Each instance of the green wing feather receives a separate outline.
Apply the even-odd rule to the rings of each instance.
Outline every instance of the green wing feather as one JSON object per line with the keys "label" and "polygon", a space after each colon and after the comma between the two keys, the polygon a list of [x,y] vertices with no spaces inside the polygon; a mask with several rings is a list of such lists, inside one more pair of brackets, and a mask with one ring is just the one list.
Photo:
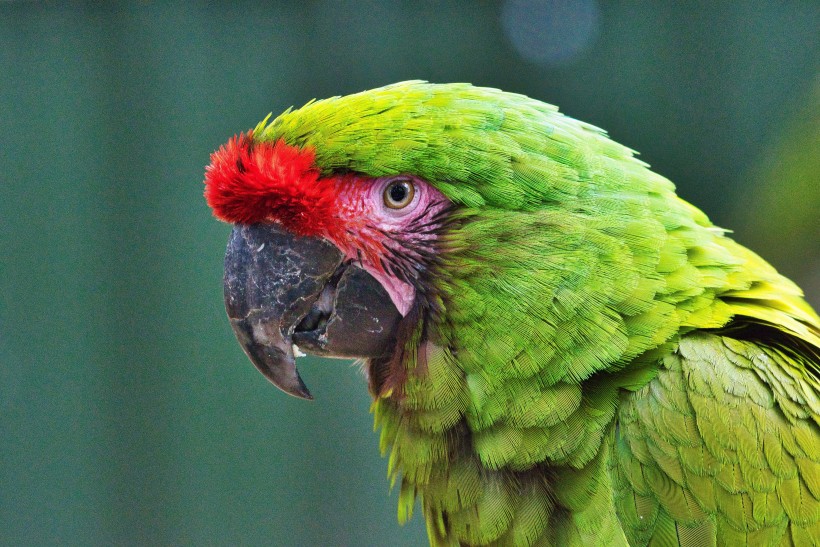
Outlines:
{"label": "green wing feather", "polygon": [[432,544],[653,544],[776,543],[811,545],[818,537],[818,384],[820,356],[820,320],[802,298],[800,290],[756,255],[727,238],[702,212],[677,197],[672,185],[597,128],[561,115],[555,107],[522,96],[468,85],[406,82],[366,92],[314,102],[257,126],[253,138],[314,148],[322,172],[354,171],[374,176],[411,172],[431,182],[458,207],[449,231],[443,234],[428,293],[439,312],[421,319],[405,349],[403,384],[377,394],[373,409],[392,480],[400,485],[399,519],[409,518],[419,498]]}
{"label": "green wing feather", "polygon": [[[677,352],[666,357],[656,378],[637,392],[624,394],[619,411],[619,422],[611,470],[616,484],[616,507],[632,545],[643,545],[657,541],[664,535],[675,540],[661,544],[703,545],[702,539],[708,537],[714,545],[716,533],[722,545],[820,545],[820,379],[811,372],[812,361],[787,347],[770,346],[713,333],[693,332],[682,337]],[[664,518],[673,523],[674,535],[666,528]]]}

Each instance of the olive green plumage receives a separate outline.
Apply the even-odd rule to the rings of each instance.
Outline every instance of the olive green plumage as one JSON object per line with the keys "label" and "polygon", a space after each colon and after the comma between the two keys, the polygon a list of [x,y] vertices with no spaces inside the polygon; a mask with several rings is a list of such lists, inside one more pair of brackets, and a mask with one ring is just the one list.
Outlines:
{"label": "olive green plumage", "polygon": [[596,128],[561,115],[555,107],[518,95],[461,84],[441,85],[407,82],[354,95],[311,103],[255,128],[254,138],[312,147],[324,173],[350,170],[374,176],[409,172],[429,180],[459,207],[439,242],[439,260],[429,277],[431,308],[407,343],[406,380],[399,388],[377,395],[373,408],[392,477],[400,486],[399,520],[408,518],[419,498],[432,544],[679,545],[810,545],[820,543],[820,322],[796,286],[756,255],[727,238],[702,212],[675,196],[674,186]]}

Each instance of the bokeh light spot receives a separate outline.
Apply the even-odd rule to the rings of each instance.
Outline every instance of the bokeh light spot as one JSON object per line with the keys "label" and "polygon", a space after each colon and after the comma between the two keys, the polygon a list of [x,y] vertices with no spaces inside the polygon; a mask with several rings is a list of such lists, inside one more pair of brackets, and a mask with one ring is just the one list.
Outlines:
{"label": "bokeh light spot", "polygon": [[558,66],[573,63],[593,43],[598,34],[600,17],[599,9],[595,0],[506,0],[503,5],[501,17],[504,32],[520,56],[528,61],[542,65]]}

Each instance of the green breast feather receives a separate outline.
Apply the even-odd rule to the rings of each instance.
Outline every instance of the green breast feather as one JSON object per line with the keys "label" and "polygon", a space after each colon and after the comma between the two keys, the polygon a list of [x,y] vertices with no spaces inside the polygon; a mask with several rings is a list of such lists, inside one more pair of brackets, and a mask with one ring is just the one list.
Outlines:
{"label": "green breast feather", "polygon": [[461,84],[441,85],[407,82],[353,95],[314,102],[256,127],[254,138],[312,148],[323,172],[352,171],[374,176],[409,172],[428,180],[457,205],[452,226],[442,237],[440,260],[430,277],[438,312],[421,321],[406,350],[406,378],[399,389],[377,394],[373,409],[392,478],[400,488],[399,519],[406,520],[419,499],[432,544],[587,545],[818,545],[820,534],[820,321],[797,287],[758,256],[729,239],[702,212],[675,196],[674,186],[596,128],[561,115],[555,107],[518,95]]}

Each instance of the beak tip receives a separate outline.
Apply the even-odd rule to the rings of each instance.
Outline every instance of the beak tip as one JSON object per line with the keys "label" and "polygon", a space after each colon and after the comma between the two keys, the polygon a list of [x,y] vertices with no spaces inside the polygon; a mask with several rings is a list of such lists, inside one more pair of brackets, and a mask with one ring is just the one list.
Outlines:
{"label": "beak tip", "polygon": [[[258,345],[249,349],[248,355],[255,366],[271,383],[286,394],[302,399],[312,400],[313,397],[296,368],[294,356],[290,351],[284,351]],[[283,345],[289,350],[292,345],[287,343]]]}
{"label": "beak tip", "polygon": [[290,395],[303,400],[314,400],[313,396],[298,374],[297,371],[296,376],[297,382],[288,386],[284,386],[274,383],[279,389]]}
{"label": "beak tip", "polygon": [[312,400],[312,395],[302,379],[296,366],[293,345],[289,337],[284,336],[278,327],[268,325],[265,321],[255,317],[239,319],[231,319],[230,321],[237,339],[251,362],[268,381],[285,393],[298,398]]}

